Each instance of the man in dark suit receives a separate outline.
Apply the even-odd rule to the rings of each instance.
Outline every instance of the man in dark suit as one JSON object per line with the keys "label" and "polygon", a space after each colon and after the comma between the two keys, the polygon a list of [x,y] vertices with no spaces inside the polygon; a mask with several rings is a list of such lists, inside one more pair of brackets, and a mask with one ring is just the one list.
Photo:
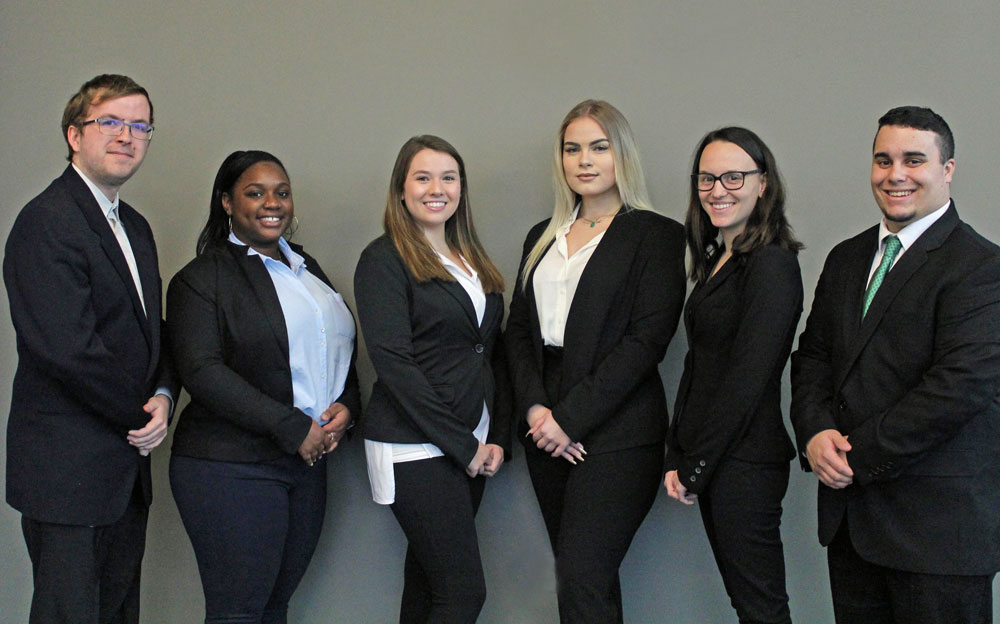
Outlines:
{"label": "man in dark suit", "polygon": [[22,513],[22,528],[33,569],[34,588],[30,622],[138,622],[140,570],[151,491],[149,452],[165,438],[175,385],[161,355],[161,286],[152,232],[144,218],[118,198],[118,190],[142,164],[153,129],[153,110],[146,90],[124,75],[101,75],[84,84],[67,104],[61,125],[72,165],[20,211],[7,241],[3,269],[17,341],[18,365],[13,384],[7,443],[7,502]]}
{"label": "man in dark suit", "polygon": [[837,245],[827,257],[804,333],[792,358],[792,419],[804,468],[819,478],[819,539],[826,546],[837,623],[984,623],[992,620],[992,581],[1000,562],[1000,249],[960,220],[949,190],[955,168],[953,135],[944,120],[928,108],[900,107],[881,117],[873,148],[871,188],[883,215],[881,224]]}

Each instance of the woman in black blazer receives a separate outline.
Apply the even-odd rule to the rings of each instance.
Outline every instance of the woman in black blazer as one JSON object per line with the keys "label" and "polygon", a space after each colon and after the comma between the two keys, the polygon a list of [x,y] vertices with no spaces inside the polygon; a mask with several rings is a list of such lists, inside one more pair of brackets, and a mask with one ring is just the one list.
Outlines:
{"label": "woman in black blazer", "polygon": [[703,522],[728,594],[741,622],[790,623],[780,531],[781,503],[787,486],[794,449],[783,423],[780,405],[780,383],[802,309],[803,291],[796,252],[803,246],[794,238],[784,212],[784,189],[772,153],[756,134],[743,128],[727,127],[705,135],[693,160],[686,233],[692,258],[691,279],[696,283],[686,305],[685,322],[689,345],[668,441],[666,485],[669,496],[690,506],[697,498]]}
{"label": "woman in black blazer", "polygon": [[506,348],[515,396],[515,415],[526,449],[528,469],[555,556],[560,618],[562,622],[619,622],[623,620],[618,570],[634,535],[653,502],[660,480],[668,418],[663,386],[657,367],[675,330],[685,294],[683,228],[676,222],[651,211],[631,130],[619,111],[606,102],[588,100],[574,107],[562,122],[555,144],[556,202],[553,217],[533,227],[526,238],[506,334]]}
{"label": "woman in black blazer", "polygon": [[326,508],[326,453],[334,450],[354,418],[360,416],[360,397],[354,366],[354,318],[314,259],[282,237],[295,218],[291,189],[285,169],[275,156],[259,151],[239,151],[226,158],[216,176],[207,223],[198,239],[197,256],[171,280],[167,300],[167,319],[178,329],[170,334],[173,356],[181,379],[191,398],[175,430],[170,470],[172,492],[195,551],[205,595],[206,622],[286,622],[288,601],[304,574],[317,543]]}
{"label": "woman in black blazer", "polygon": [[484,477],[495,475],[509,445],[509,420],[502,390],[495,381],[493,360],[503,315],[503,279],[479,242],[472,222],[464,164],[454,147],[436,136],[412,137],[401,148],[392,173],[384,216],[385,233],[363,251],[354,278],[360,323],[377,376],[363,429],[374,501],[390,505],[409,542],[406,556],[400,622],[474,623],[485,600],[485,583],[478,547],[474,518],[483,494]]}

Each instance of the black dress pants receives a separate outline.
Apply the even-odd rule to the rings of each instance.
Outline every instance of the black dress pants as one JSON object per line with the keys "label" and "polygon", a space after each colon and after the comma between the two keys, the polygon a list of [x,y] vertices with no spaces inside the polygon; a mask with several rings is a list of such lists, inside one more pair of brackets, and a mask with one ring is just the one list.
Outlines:
{"label": "black dress pants", "polygon": [[994,575],[968,576],[917,573],[889,568],[866,561],[855,550],[850,537],[850,529],[845,517],[827,552],[836,624],[989,624],[992,620],[992,586]]}
{"label": "black dress pants", "polygon": [[785,583],[785,569],[780,529],[782,502],[789,479],[789,463],[753,463],[727,457],[715,471],[706,491],[698,495],[698,503],[704,526],[726,589],[741,624],[787,624],[791,622]]}
{"label": "black dress pants", "polygon": [[395,502],[390,506],[408,541],[404,570],[404,585],[399,622],[405,624],[474,624],[485,602],[486,590],[474,518],[483,497],[485,477],[470,478],[452,459],[445,457],[426,459],[394,464]]}
{"label": "black dress pants", "polygon": [[148,511],[138,480],[122,518],[110,525],[93,527],[53,524],[22,517],[22,530],[32,564],[34,588],[29,619],[30,624],[139,624],[139,613],[141,564],[144,552]]}

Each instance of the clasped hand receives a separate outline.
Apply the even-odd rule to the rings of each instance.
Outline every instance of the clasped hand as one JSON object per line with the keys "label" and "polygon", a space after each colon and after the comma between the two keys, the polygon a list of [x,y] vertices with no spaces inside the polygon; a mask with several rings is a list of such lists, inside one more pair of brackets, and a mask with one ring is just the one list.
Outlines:
{"label": "clasped hand", "polygon": [[812,470],[823,484],[834,489],[842,489],[853,483],[853,471],[848,462],[846,454],[852,448],[847,437],[834,429],[827,429],[815,434],[809,441],[806,448],[806,455]]}
{"label": "clasped hand", "polygon": [[351,421],[350,410],[344,404],[335,402],[328,407],[320,417],[321,425],[313,421],[306,437],[301,444],[298,450],[300,457],[311,466],[323,455],[332,451],[338,446],[339,442],[345,434]]}
{"label": "clasped hand", "polygon": [[550,409],[536,404],[528,410],[528,421],[530,428],[527,435],[532,437],[538,448],[548,453],[553,457],[562,457],[576,466],[577,461],[584,461],[585,450],[582,444],[571,440],[554,418]]}

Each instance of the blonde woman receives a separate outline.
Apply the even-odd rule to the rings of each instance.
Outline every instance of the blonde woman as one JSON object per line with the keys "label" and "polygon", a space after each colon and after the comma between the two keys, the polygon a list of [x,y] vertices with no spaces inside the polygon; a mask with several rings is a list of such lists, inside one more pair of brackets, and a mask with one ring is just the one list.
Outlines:
{"label": "blonde woman", "polygon": [[527,237],[510,310],[506,346],[515,397],[515,415],[526,450],[528,468],[556,560],[559,611],[561,622],[619,622],[623,621],[618,569],[633,537],[652,504],[660,481],[668,416],[663,386],[657,367],[676,328],[685,294],[683,226],[651,210],[631,129],[620,112],[605,101],[586,100],[573,108],[562,122],[555,143],[553,171],[556,199],[552,218],[533,226]]}

